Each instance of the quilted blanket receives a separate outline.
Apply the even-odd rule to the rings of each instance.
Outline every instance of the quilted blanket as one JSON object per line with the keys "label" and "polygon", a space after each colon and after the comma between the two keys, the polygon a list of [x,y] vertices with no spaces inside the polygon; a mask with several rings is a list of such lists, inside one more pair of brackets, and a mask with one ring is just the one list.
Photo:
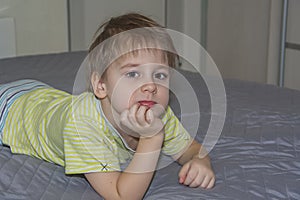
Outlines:
{"label": "quilted blanket", "polygon": [[[300,91],[263,84],[236,80],[224,80],[227,100],[227,111],[224,126],[220,137],[210,153],[211,160],[216,176],[215,188],[208,190],[186,187],[178,183],[178,174],[180,167],[177,163],[173,163],[157,171],[150,187],[146,194],[144,199],[250,199],[300,199]],[[6,200],[25,199],[42,199],[46,200],[63,199],[82,200],[103,199],[91,187],[83,176],[78,175],[74,176],[65,175],[64,169],[60,166],[24,155],[13,155],[7,146],[0,146],[0,199]],[[70,53],[51,54],[4,59],[0,60],[0,84],[23,78],[32,78],[40,80],[60,89],[71,92],[77,71],[86,54],[85,52],[74,52]],[[209,100],[209,94],[201,77],[191,72],[181,71],[184,76],[189,80],[195,91],[199,100],[200,112],[200,121],[196,139],[202,142],[205,136],[211,116]],[[180,118],[180,113],[175,100],[171,98],[171,105]],[[185,113],[191,116],[198,113]]]}

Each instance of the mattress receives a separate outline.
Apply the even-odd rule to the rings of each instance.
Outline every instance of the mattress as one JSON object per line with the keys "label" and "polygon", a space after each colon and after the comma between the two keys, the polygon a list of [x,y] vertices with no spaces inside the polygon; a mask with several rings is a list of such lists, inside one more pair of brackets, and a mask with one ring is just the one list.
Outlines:
{"label": "mattress", "polygon": [[[227,106],[226,118],[222,132],[216,144],[210,153],[212,165],[216,175],[216,183],[213,189],[189,188],[178,183],[178,174],[180,167],[176,162],[156,171],[151,185],[145,195],[144,199],[259,199],[300,199],[300,91],[263,84],[231,79],[225,79],[224,83],[226,92]],[[24,155],[12,154],[7,146],[0,146],[0,199],[63,199],[82,200],[103,199],[91,187],[83,175],[65,175],[63,167]],[[77,71],[86,55],[86,51],[63,53],[0,59],[0,84],[15,80],[26,78],[36,79],[68,92],[72,92]],[[211,112],[209,100],[209,93],[201,77],[195,73],[179,70],[189,81],[198,97],[200,110],[200,123],[190,126],[198,126],[196,138],[199,142],[203,142],[211,117]],[[179,119],[184,114],[192,117],[198,113],[181,113],[175,98],[171,97],[171,105]]]}

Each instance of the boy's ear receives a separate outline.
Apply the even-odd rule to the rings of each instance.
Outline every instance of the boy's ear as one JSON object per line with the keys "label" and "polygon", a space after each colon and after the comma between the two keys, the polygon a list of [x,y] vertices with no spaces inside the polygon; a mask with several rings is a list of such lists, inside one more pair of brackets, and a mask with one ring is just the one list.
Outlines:
{"label": "boy's ear", "polygon": [[91,83],[93,88],[93,92],[97,98],[102,99],[106,97],[107,95],[107,89],[105,83],[102,81],[100,76],[97,72],[93,72],[91,78]]}

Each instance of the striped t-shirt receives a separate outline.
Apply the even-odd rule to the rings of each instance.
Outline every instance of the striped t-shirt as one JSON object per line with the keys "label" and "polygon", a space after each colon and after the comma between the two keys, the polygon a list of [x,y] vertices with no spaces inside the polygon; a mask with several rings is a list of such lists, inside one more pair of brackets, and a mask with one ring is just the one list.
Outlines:
{"label": "striped t-shirt", "polygon": [[46,84],[36,80],[26,79],[21,79],[23,80],[19,80],[12,82],[4,84],[0,84],[0,145],[2,145],[2,137],[4,125],[11,106],[14,102],[17,99],[24,94],[33,90],[40,88],[51,87]]}
{"label": "striped t-shirt", "polygon": [[[65,92],[51,88],[40,88],[25,94],[16,100],[11,107],[7,117],[3,131],[3,143],[9,145],[13,153],[21,153],[29,155],[64,166],[66,174],[73,174],[95,172],[120,171],[120,166],[133,156],[134,151],[129,148],[126,143],[115,129],[110,124],[102,113],[100,103],[92,93],[87,92],[77,96],[71,95]],[[170,108],[169,106],[162,120],[165,125],[165,137],[162,151],[168,155],[175,155],[188,146],[192,138],[185,130]]]}

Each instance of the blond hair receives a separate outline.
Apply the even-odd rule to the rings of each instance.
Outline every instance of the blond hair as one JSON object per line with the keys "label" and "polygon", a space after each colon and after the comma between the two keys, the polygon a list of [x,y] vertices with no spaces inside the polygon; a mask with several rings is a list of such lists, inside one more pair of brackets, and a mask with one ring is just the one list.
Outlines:
{"label": "blond hair", "polygon": [[135,55],[140,50],[145,50],[158,55],[171,67],[175,67],[177,62],[178,56],[175,50],[171,37],[162,26],[153,20],[143,15],[136,13],[129,13],[127,14],[112,18],[99,27],[95,34],[94,39],[89,48],[90,71],[91,73],[96,72],[102,75],[108,66],[117,59],[125,55]]}

